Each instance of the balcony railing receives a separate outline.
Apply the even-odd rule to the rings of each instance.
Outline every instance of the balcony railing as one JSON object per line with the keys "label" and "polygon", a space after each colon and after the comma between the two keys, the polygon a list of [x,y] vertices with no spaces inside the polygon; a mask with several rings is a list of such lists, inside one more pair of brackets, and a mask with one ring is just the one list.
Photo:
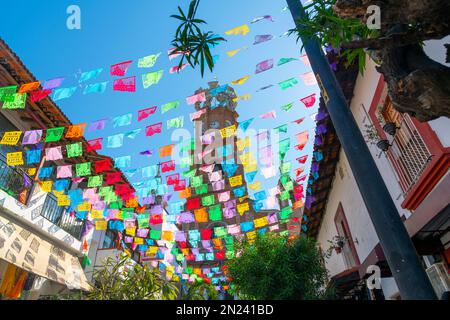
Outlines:
{"label": "balcony railing", "polygon": [[394,166],[399,177],[399,181],[402,189],[405,194],[409,192],[419,179],[426,168],[432,156],[414,124],[408,115],[404,115],[401,119],[400,124],[390,148],[389,147],[388,156]]}
{"label": "balcony railing", "polygon": [[20,168],[9,167],[6,163],[4,156],[0,153],[0,189],[1,189],[20,202],[26,205],[27,203],[33,187],[33,181],[28,175],[25,171]]}
{"label": "balcony railing", "polygon": [[52,194],[48,194],[45,200],[41,213],[41,215],[77,239],[81,241],[81,237],[84,224],[84,221],[80,220],[66,212],[66,207],[62,207],[57,205],[57,199]]}

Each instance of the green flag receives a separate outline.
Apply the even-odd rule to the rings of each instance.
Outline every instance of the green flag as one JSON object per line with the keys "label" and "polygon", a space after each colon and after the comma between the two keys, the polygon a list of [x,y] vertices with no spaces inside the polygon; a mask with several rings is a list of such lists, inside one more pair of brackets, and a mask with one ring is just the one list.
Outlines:
{"label": "green flag", "polygon": [[13,97],[12,101],[5,101],[2,107],[4,109],[25,109],[26,103],[27,93],[20,93],[22,94],[17,93],[12,95]]}
{"label": "green flag", "polygon": [[285,111],[288,111],[293,107],[294,103],[295,102],[291,102],[291,103],[281,106],[281,109]]}
{"label": "green flag", "polygon": [[138,68],[150,68],[154,66],[156,64],[157,60],[161,53],[156,54],[143,57],[138,60]]}
{"label": "green flag", "polygon": [[46,130],[46,133],[45,142],[55,142],[59,141],[62,137],[65,129],[65,127],[58,127],[54,128],[50,128]]}
{"label": "green flag", "polygon": [[66,145],[67,157],[69,158],[82,156],[83,153],[82,144],[81,142],[76,142],[78,143],[70,144]]}
{"label": "green flag", "polygon": [[211,195],[210,195],[202,197],[202,206],[210,206],[215,204],[215,195],[213,194]]}
{"label": "green flag", "polygon": [[158,71],[152,72],[145,74],[142,75],[142,80],[144,89],[145,89],[153,85],[158,83],[162,77],[164,72],[164,70],[160,70]]}
{"label": "green flag", "polygon": [[165,104],[161,106],[161,113],[164,113],[172,109],[177,108],[180,104],[179,100],[171,102]]}
{"label": "green flag", "polygon": [[78,177],[87,176],[91,174],[91,164],[90,162],[86,162],[84,163],[80,163],[76,164],[76,174]]}
{"label": "green flag", "polygon": [[218,205],[210,206],[209,209],[209,219],[212,221],[221,221],[222,219],[222,215],[221,204],[216,204]]}
{"label": "green flag", "polygon": [[286,89],[290,88],[299,83],[297,79],[295,78],[291,78],[289,79],[279,83],[279,85],[282,90],[286,90]]}
{"label": "green flag", "polygon": [[88,180],[88,188],[101,187],[103,183],[103,175],[97,175],[95,176],[90,176]]}

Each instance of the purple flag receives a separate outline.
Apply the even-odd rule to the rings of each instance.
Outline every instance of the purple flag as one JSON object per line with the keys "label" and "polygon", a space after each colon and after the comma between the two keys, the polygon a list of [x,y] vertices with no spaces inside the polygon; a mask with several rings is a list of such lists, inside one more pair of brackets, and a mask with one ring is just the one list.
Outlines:
{"label": "purple flag", "polygon": [[268,70],[274,67],[273,66],[274,61],[273,59],[269,59],[261,62],[257,64],[255,74],[257,74]]}
{"label": "purple flag", "polygon": [[89,131],[99,130],[103,130],[105,127],[107,120],[105,119],[101,119],[103,120],[98,120],[90,123],[88,130]]}
{"label": "purple flag", "polygon": [[264,35],[257,35],[255,36],[255,40],[253,44],[254,45],[262,43],[269,41],[273,39],[273,36],[268,34]]}
{"label": "purple flag", "polygon": [[57,88],[61,85],[65,78],[63,77],[58,77],[60,78],[56,78],[49,80],[47,80],[44,82],[42,90],[51,90],[55,88]]}

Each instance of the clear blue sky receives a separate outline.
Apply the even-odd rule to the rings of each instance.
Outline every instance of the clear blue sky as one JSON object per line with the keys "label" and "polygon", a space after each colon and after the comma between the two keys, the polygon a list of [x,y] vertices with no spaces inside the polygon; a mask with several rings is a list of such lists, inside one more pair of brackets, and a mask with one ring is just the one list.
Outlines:
{"label": "clear blue sky", "polygon": [[[110,81],[106,93],[83,95],[80,90],[68,99],[56,102],[74,123],[92,121],[133,112],[133,122],[130,126],[113,128],[111,121],[104,130],[87,133],[87,139],[102,137],[131,130],[162,121],[164,134],[146,138],[143,131],[135,140],[125,139],[126,143],[121,149],[104,149],[100,152],[114,157],[132,154],[132,169],[158,163],[158,155],[150,158],[137,155],[138,151],[157,148],[170,143],[165,121],[176,116],[185,115],[185,128],[193,127],[188,115],[195,109],[185,103],[185,98],[216,77],[223,84],[247,75],[253,76],[244,85],[235,87],[237,95],[252,93],[252,100],[240,102],[237,109],[241,121],[276,109],[277,119],[265,120],[256,118],[251,127],[256,129],[273,128],[306,115],[306,121],[300,125],[290,124],[288,134],[291,138],[291,149],[285,159],[293,161],[293,168],[297,168],[294,158],[311,152],[314,134],[314,123],[308,116],[316,111],[317,103],[314,108],[307,109],[297,100],[312,93],[319,93],[317,86],[305,86],[299,75],[311,70],[300,61],[295,61],[257,75],[254,74],[256,64],[271,57],[277,62],[280,57],[299,57],[301,45],[296,43],[295,37],[277,37],[294,26],[290,12],[281,12],[287,3],[282,0],[228,0],[224,1],[202,0],[197,16],[208,21],[207,29],[223,36],[226,30],[247,23],[252,31],[245,36],[224,36],[228,41],[213,49],[213,54],[221,55],[213,74],[209,73],[202,79],[198,70],[186,69],[179,74],[169,74],[169,68],[177,64],[177,60],[169,61],[166,53],[178,22],[168,16],[177,12],[177,4],[186,9],[189,1],[134,0],[130,1],[108,0],[40,0],[8,1],[2,4],[3,15],[0,21],[0,35],[22,60],[32,73],[40,80],[63,76],[67,77],[62,87],[69,87],[77,84],[76,73],[103,67],[104,71],[97,79],[89,82]],[[137,89],[135,93],[116,92],[112,90],[112,78],[109,74],[109,66],[127,60],[135,61],[125,76],[137,75]],[[137,58],[158,52],[162,53],[152,71],[164,69],[164,75],[159,84],[143,90],[139,75],[150,71],[137,68]],[[162,104],[178,99],[182,102],[180,107],[161,116],[160,110],[154,115],[138,124],[136,111],[145,107]],[[66,26],[66,8],[73,3],[81,7],[81,30],[68,30]],[[310,128],[310,142],[303,152],[294,150],[295,141],[294,134]],[[298,77],[300,84],[283,92],[276,84],[292,77]],[[255,35],[273,34],[274,40],[252,47]],[[263,21],[253,24],[249,24],[256,16],[272,15],[276,22]],[[230,59],[225,52],[249,45],[249,50],[242,51]],[[296,100],[294,108],[287,112],[281,111],[280,106]],[[273,187],[278,179],[271,179],[264,182],[265,188]],[[268,84],[277,86],[259,93],[254,91]],[[141,181],[141,174],[136,174],[130,181]],[[264,179],[259,173],[255,181]],[[309,169],[310,158],[306,164]]]}

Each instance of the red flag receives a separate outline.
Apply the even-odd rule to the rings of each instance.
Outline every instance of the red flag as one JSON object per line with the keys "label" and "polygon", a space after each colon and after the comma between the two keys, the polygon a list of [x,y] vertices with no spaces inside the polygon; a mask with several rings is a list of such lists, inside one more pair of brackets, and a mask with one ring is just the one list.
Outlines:
{"label": "red flag", "polygon": [[184,180],[177,180],[179,181],[175,184],[174,185],[174,191],[182,191],[186,189],[186,179],[182,179]]}
{"label": "red flag", "polygon": [[316,99],[316,95],[315,93],[301,99],[300,100],[305,106],[305,107],[309,108],[313,106],[315,103]]}
{"label": "red flag", "polygon": [[175,170],[175,161],[173,160],[169,161],[163,162],[161,164],[161,172],[163,173],[173,171]]}
{"label": "red flag", "polygon": [[128,60],[130,61],[127,61],[111,65],[110,70],[110,74],[113,76],[124,76],[127,71],[129,67],[132,62],[132,60]]}
{"label": "red flag", "polygon": [[104,160],[95,161],[94,164],[94,168],[96,173],[104,172],[105,171],[109,171],[111,168],[111,160],[109,159],[106,159]]}
{"label": "red flag", "polygon": [[221,260],[225,259],[225,252],[223,251],[217,251],[215,257],[217,258],[215,259]]}
{"label": "red flag", "polygon": [[186,205],[186,209],[189,210],[194,210],[200,208],[200,198],[198,197],[196,198],[192,198],[187,200]]}
{"label": "red flag", "polygon": [[177,185],[179,181],[180,177],[179,173],[175,173],[177,174],[174,174],[166,176],[166,184],[169,185]]}
{"label": "red flag", "polygon": [[154,106],[149,108],[143,109],[138,111],[138,121],[141,121],[145,119],[149,116],[155,113],[157,106]]}
{"label": "red flag", "polygon": [[115,80],[114,79],[113,85],[113,89],[114,91],[118,91],[135,92],[136,90],[136,77],[134,76],[131,77],[123,78]]}
{"label": "red flag", "polygon": [[52,91],[53,90],[48,89],[44,90],[34,91],[30,93],[30,98],[32,102],[36,102],[41,100],[48,96]]}
{"label": "red flag", "polygon": [[87,147],[87,152],[98,150],[101,150],[102,148],[102,144],[103,138],[96,138],[98,139],[88,140],[87,142],[88,146]]}
{"label": "red flag", "polygon": [[296,179],[296,182],[301,182],[305,181],[307,176],[305,175],[302,176]]}
{"label": "red flag", "polygon": [[106,184],[110,185],[114,184],[118,182],[120,182],[121,178],[121,172],[112,172],[114,173],[110,173],[106,174],[105,180]]}
{"label": "red flag", "polygon": [[304,167],[300,167],[300,168],[295,169],[295,173],[296,177],[299,177],[304,171]]}
{"label": "red flag", "polygon": [[306,156],[302,156],[295,159],[301,164],[305,164],[308,158],[308,155],[304,155]]}
{"label": "red flag", "polygon": [[155,214],[157,215],[152,215],[150,218],[150,224],[154,225],[157,224],[161,224],[163,223],[163,219],[161,215],[159,214]]}
{"label": "red flag", "polygon": [[162,126],[162,122],[155,124],[146,127],[146,136],[152,136],[157,133],[161,133]]}
{"label": "red flag", "polygon": [[292,121],[297,124],[300,124],[304,121],[305,117],[302,117],[302,118]]}
{"label": "red flag", "polygon": [[212,229],[203,229],[199,230],[201,231],[201,239],[204,240],[210,240],[212,235],[213,231]]}

